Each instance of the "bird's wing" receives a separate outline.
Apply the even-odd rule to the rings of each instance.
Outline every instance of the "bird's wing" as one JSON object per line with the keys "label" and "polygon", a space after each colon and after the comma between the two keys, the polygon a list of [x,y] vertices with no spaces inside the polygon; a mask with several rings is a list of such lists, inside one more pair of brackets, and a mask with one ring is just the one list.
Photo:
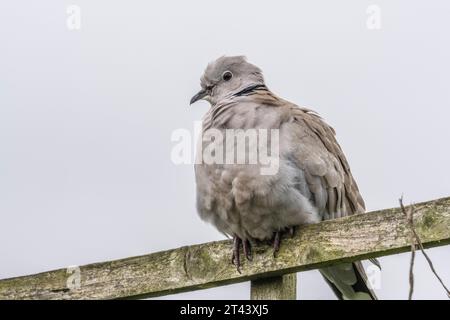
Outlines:
{"label": "bird's wing", "polygon": [[[326,124],[318,114],[308,109],[290,105],[292,117],[289,125],[299,145],[293,149],[294,153],[291,157],[295,163],[303,172],[311,193],[311,200],[319,210],[324,220],[336,218],[365,212],[365,205],[351,172],[345,156],[335,137],[335,132],[332,127]],[[360,261],[326,268],[320,271],[340,299],[376,299],[374,292],[370,289],[364,269]]]}
{"label": "bird's wing", "polygon": [[297,149],[297,153],[295,157],[298,161],[297,165],[300,165],[305,172],[311,190],[314,195],[316,204],[324,213],[323,219],[330,219],[365,212],[365,205],[355,181],[351,173],[349,165],[343,152],[335,137],[335,132],[318,114],[311,110],[292,105],[291,108],[292,115],[298,131],[301,135],[300,145]]}

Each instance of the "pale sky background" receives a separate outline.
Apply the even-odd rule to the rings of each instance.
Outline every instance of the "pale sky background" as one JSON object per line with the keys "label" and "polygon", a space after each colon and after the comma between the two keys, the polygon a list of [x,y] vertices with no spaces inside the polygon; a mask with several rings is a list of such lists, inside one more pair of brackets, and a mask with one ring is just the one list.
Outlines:
{"label": "pale sky background", "polygon": [[[199,120],[208,107],[206,101],[188,108],[189,98],[199,90],[199,78],[207,63],[221,55],[243,54],[263,69],[269,88],[284,98],[316,110],[335,128],[369,210],[397,206],[399,196],[403,194],[407,203],[429,200],[450,195],[449,144],[450,90],[449,1],[424,1],[205,1],[63,1],[59,0],[25,1],[0,2],[0,279],[69,266],[134,256],[191,244],[224,239],[213,227],[202,222],[196,214],[193,166],[171,163],[171,133],[178,128],[192,129],[194,121]],[[407,297],[409,254],[382,258],[381,288],[377,292],[381,299],[403,299]],[[445,295],[422,257],[417,254],[415,298],[445,299]],[[335,297],[316,270],[299,274],[299,299],[331,299]],[[168,298],[243,299],[249,298],[249,283],[176,295]],[[428,251],[445,283],[450,284],[450,246]],[[71,30],[66,27],[66,9],[71,3],[81,7],[81,30]],[[368,30],[366,8],[373,3],[381,8],[381,30]]]}

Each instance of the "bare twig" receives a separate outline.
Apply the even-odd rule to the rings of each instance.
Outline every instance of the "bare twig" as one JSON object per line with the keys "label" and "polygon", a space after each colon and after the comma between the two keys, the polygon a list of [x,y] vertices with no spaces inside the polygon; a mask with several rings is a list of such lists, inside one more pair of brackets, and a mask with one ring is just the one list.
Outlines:
{"label": "bare twig", "polygon": [[402,196],[399,200],[401,208],[406,218],[411,230],[411,234],[410,238],[411,244],[411,256],[409,274],[409,285],[410,285],[409,289],[408,300],[412,300],[412,297],[414,289],[414,271],[415,253],[416,249],[414,233],[413,231],[414,229],[414,225],[413,216],[414,218],[413,210],[413,206],[410,206],[408,211],[405,209],[403,205]]}
{"label": "bare twig", "polygon": [[414,212],[414,208],[412,204],[407,211],[403,204],[403,196],[399,200],[401,209],[406,218],[411,229],[411,256],[409,276],[410,289],[409,292],[409,300],[411,300],[414,288],[414,277],[413,270],[415,258],[416,243],[429,264],[430,268],[435,276],[438,280],[446,292],[448,297],[450,298],[450,292],[444,283],[441,278],[437,273],[431,260],[425,251],[421,240],[415,229],[414,224],[413,218]]}

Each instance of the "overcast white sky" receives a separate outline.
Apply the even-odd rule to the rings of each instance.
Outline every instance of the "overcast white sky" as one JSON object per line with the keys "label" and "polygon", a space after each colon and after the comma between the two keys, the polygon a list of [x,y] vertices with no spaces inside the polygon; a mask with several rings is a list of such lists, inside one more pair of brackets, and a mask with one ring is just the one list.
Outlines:
{"label": "overcast white sky", "polygon": [[[221,55],[243,54],[263,69],[268,86],[281,97],[316,110],[336,129],[369,210],[397,206],[398,197],[403,194],[407,203],[423,201],[450,195],[450,157],[448,120],[450,116],[450,47],[448,43],[450,2],[444,0],[426,1],[210,1],[64,1],[58,0],[26,1],[19,0],[0,2],[0,279],[63,267],[126,257],[224,238],[212,227],[202,222],[196,215],[193,166],[172,164],[170,156],[172,131],[178,128],[190,129],[208,108],[206,102],[188,107],[190,97],[199,90],[199,78],[207,63]],[[381,288],[377,292],[381,299],[407,298],[409,254],[382,258]],[[416,298],[445,299],[445,295],[419,253],[416,268]],[[328,299],[334,296],[316,270],[299,274],[299,299]],[[219,298],[248,299],[249,283],[172,296],[178,298]],[[450,284],[450,250],[448,246],[428,251],[445,283]],[[68,30],[66,9],[71,3],[81,7],[81,30]],[[366,27],[368,5],[378,5],[381,10],[381,30],[371,30]]]}

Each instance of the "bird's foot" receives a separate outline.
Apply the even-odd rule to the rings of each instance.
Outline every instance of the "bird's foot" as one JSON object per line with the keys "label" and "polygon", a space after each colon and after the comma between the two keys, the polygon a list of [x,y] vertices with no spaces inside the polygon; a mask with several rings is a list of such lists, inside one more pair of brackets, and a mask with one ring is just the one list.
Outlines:
{"label": "bird's foot", "polygon": [[281,233],[282,232],[278,231],[274,233],[273,242],[273,256],[276,257],[280,248],[281,240]]}
{"label": "bird's foot", "polygon": [[233,238],[233,245],[232,262],[236,267],[238,272],[241,273],[240,270],[240,246],[242,241],[239,237],[235,236]]}
{"label": "bird's foot", "polygon": [[[243,251],[245,257],[248,261],[252,261],[253,256],[252,253],[251,242],[247,239],[243,240],[236,235],[233,238],[233,251],[231,260],[232,264],[236,266],[238,272],[241,273],[240,266],[241,268],[241,258],[240,251],[242,245]],[[273,256],[276,257],[279,251],[283,234],[288,233],[291,238],[295,235],[296,227],[290,227],[281,231],[275,232],[272,239],[273,251]]]}
{"label": "bird's foot", "polygon": [[245,255],[247,260],[250,261],[252,261],[253,256],[252,255],[252,250],[250,241],[247,239],[243,241],[243,247],[244,255]]}
{"label": "bird's foot", "polygon": [[232,262],[236,267],[238,272],[241,273],[240,269],[241,265],[240,254],[240,248],[242,244],[243,248],[243,249],[245,257],[250,261],[252,260],[252,256],[251,245],[248,239],[243,240],[237,236],[235,235],[233,238],[233,247]]}
{"label": "bird's foot", "polygon": [[296,228],[295,226],[291,226],[293,227],[289,227],[288,230],[289,234],[291,237],[292,238],[295,236]]}
{"label": "bird's foot", "polygon": [[278,231],[274,233],[273,240],[273,256],[276,258],[280,248],[282,236],[283,233],[287,231],[292,239],[292,237],[294,237],[296,229],[295,230],[295,226],[287,228],[288,229],[284,231]]}

